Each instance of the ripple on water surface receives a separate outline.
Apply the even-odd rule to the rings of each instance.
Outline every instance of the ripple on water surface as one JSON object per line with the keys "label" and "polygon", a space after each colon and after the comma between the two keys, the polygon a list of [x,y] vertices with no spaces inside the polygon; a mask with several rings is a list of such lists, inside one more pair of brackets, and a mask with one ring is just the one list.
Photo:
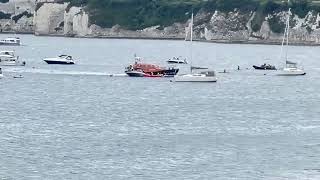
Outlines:
{"label": "ripple on water surface", "polygon": [[[279,77],[269,73],[262,73],[248,69],[252,64],[263,64],[267,56],[271,64],[280,65],[278,46],[193,43],[194,57],[191,64],[209,66],[220,72],[226,69],[231,73],[218,73],[218,83],[210,84],[176,83],[170,82],[170,78],[146,78],[110,77],[110,74],[123,76],[124,67],[133,61],[133,53],[142,56],[149,62],[162,63],[171,57],[188,54],[187,43],[182,41],[126,40],[104,39],[74,39],[55,37],[37,37],[24,35],[20,36],[27,45],[13,48],[27,63],[26,67],[2,68],[6,77],[0,80],[1,105],[0,110],[0,178],[9,179],[202,179],[319,179],[319,129],[320,105],[319,96],[320,80],[318,82],[320,62],[314,57],[320,57],[318,47],[290,47],[290,57],[302,63],[309,75],[301,77]],[[76,66],[53,66],[43,63],[42,58],[64,53],[73,55],[78,61]],[[22,79],[13,79],[16,74],[24,75]],[[48,46],[53,43],[63,44],[60,46]],[[238,64],[243,70],[235,71]]]}

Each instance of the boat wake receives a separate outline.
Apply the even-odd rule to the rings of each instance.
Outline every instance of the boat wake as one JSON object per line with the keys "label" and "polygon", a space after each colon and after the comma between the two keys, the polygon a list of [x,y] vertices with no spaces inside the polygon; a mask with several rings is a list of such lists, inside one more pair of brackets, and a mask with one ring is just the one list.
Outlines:
{"label": "boat wake", "polygon": [[123,73],[121,74],[114,74],[102,72],[97,72],[79,71],[64,71],[58,70],[40,69],[27,69],[19,68],[15,68],[13,69],[8,69],[4,70],[7,72],[18,73],[29,73],[44,74],[61,75],[77,75],[94,76],[99,76],[116,77],[125,77],[128,75]]}

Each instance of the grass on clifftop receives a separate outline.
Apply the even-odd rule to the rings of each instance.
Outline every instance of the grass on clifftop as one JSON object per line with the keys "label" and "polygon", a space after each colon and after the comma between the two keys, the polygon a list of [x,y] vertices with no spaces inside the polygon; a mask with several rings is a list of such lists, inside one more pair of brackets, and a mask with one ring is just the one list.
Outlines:
{"label": "grass on clifftop", "polygon": [[92,24],[96,24],[102,27],[111,27],[117,24],[124,28],[132,30],[143,29],[147,27],[158,25],[165,27],[170,25],[176,22],[184,22],[190,17],[190,13],[194,8],[194,11],[198,11],[202,7],[203,1],[201,0],[71,0],[71,5],[81,6],[85,5],[90,15],[90,20]]}

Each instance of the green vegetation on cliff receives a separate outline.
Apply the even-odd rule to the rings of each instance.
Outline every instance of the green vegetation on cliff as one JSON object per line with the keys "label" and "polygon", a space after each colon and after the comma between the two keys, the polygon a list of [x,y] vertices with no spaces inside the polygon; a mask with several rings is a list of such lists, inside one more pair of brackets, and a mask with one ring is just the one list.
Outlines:
{"label": "green vegetation on cliff", "polygon": [[160,25],[162,27],[168,26],[176,22],[184,22],[190,17],[190,13],[192,10],[197,11],[202,7],[206,4],[199,0],[71,0],[71,5],[80,6],[86,6],[86,10],[90,13],[90,19],[91,23],[96,24],[102,27],[111,27],[116,24],[118,24],[124,28],[133,30],[140,29],[156,25]]}
{"label": "green vegetation on cliff", "polygon": [[[205,11],[212,12],[215,10],[219,10],[223,12],[228,12],[237,9],[244,11],[255,11],[256,15],[253,20],[252,27],[254,31],[258,31],[266,15],[281,11],[288,8],[288,4],[280,0],[65,0],[66,2],[70,2],[70,6],[84,6],[90,15],[90,20],[92,24],[96,24],[102,27],[111,27],[116,24],[118,24],[124,28],[132,30],[137,30],[152,26],[158,25],[162,28],[171,25],[175,22],[185,22],[190,16],[192,9],[195,13],[201,9]],[[316,1],[306,0],[292,0],[289,5],[292,9],[292,11],[300,17],[303,17],[311,10],[319,12],[320,10],[319,6]],[[282,32],[282,24],[275,19],[270,19],[271,28],[276,32]]]}
{"label": "green vegetation on cliff", "polygon": [[4,13],[0,11],[0,19],[10,19],[11,17],[11,15],[6,13]]}
{"label": "green vegetation on cliff", "polygon": [[[316,12],[320,12],[320,6],[319,2],[315,1],[305,0],[291,0],[291,2],[289,5],[285,2],[272,0],[267,0],[261,1],[263,0],[260,1],[260,5],[255,11],[256,13],[251,25],[253,31],[257,31],[260,30],[261,25],[263,21],[268,14],[271,14],[276,13],[282,11],[286,11],[289,7],[291,8],[291,12],[296,15],[300,18],[304,18],[307,14],[308,12],[312,11]],[[269,24],[272,31],[278,33],[283,33],[285,26],[284,22],[281,22],[279,18],[277,17],[273,17],[272,15],[272,17],[268,19]]]}

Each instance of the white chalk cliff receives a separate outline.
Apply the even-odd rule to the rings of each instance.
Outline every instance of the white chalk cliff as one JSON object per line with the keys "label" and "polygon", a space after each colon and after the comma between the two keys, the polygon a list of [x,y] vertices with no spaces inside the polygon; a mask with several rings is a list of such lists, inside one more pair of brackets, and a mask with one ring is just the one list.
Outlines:
{"label": "white chalk cliff", "polygon": [[7,18],[0,18],[0,31],[13,31],[19,33],[28,33],[33,32],[33,14],[35,10],[36,4],[36,0],[9,0],[9,2],[5,3],[0,3],[0,13],[6,14],[10,16]]}
{"label": "white chalk cliff", "polygon": [[[120,26],[116,25],[111,28],[103,28],[94,24],[90,24],[90,15],[82,7],[69,7],[67,3],[58,2],[57,0],[10,0],[6,3],[0,3],[0,12],[8,17],[0,19],[0,31],[7,32],[33,33],[37,35],[54,35],[84,37],[108,37],[131,38],[185,38],[186,34],[190,34],[188,26],[189,21],[185,23],[175,23],[169,27],[161,28],[158,26],[149,27],[142,30],[133,31],[124,29]],[[243,12],[236,10],[227,13],[218,11],[212,12],[201,11],[195,15],[195,21],[194,34],[195,39],[211,41],[238,42],[256,42],[261,43],[280,42],[283,34],[273,32],[269,21],[270,18],[277,18],[280,22],[285,20],[285,12],[280,12],[268,15],[262,23],[260,29],[252,31],[251,24],[255,16],[255,12]],[[293,24],[290,36],[291,36],[292,42],[310,44],[320,44],[320,13],[310,12],[304,18],[300,18],[294,14]]]}

